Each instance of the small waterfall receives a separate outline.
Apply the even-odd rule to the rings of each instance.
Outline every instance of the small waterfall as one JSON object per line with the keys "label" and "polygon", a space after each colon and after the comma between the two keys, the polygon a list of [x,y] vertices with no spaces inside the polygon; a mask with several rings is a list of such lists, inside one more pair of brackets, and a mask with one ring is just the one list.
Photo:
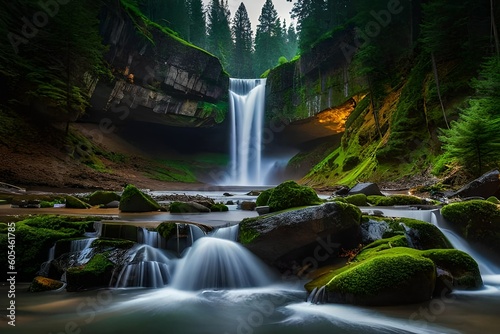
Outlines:
{"label": "small waterfall", "polygon": [[271,281],[267,268],[252,254],[242,246],[232,241],[215,238],[200,238],[179,262],[172,280],[172,287],[182,290],[191,290],[233,288],[258,287],[269,285]]}
{"label": "small waterfall", "polygon": [[41,264],[40,270],[38,271],[38,275],[42,276],[47,277],[49,273],[51,262],[54,260],[55,256],[55,250],[56,244],[54,244],[49,250],[48,257],[47,261]]}
{"label": "small waterfall", "polygon": [[171,279],[170,267],[172,262],[167,253],[147,245],[135,245],[129,252],[127,264],[125,264],[118,276],[115,287],[140,287],[159,288],[165,286]]}
{"label": "small waterfall", "polygon": [[159,248],[160,242],[160,237],[159,233],[155,231],[151,231],[143,227],[142,226],[139,230],[138,238],[138,242],[142,244],[148,245],[155,248]]}
{"label": "small waterfall", "polygon": [[263,185],[264,175],[261,175],[261,148],[263,123],[265,103],[265,91],[266,79],[235,79],[231,78],[230,83],[229,96],[231,119],[231,135],[230,139],[231,145],[230,157],[231,157],[230,183],[234,185]]}
{"label": "small waterfall", "polygon": [[317,287],[312,290],[307,299],[308,304],[309,303],[316,304],[323,304],[327,303],[327,302],[326,286],[321,286],[323,287],[317,288]]}
{"label": "small waterfall", "polygon": [[102,230],[102,222],[100,221],[95,221],[93,224],[94,232],[85,232],[84,236],[89,237],[97,238],[101,236]]}
{"label": "small waterfall", "polygon": [[97,238],[93,237],[95,238],[89,238],[76,240],[72,240],[70,244],[70,252],[73,253],[78,254],[76,258],[73,260],[75,260],[75,264],[79,264],[79,265],[87,263],[90,259],[92,250],[91,246],[93,241],[97,239]]}
{"label": "small waterfall", "polygon": [[233,241],[237,241],[238,237],[239,227],[239,225],[235,225],[231,226],[218,228],[209,235],[211,237],[229,240]]}

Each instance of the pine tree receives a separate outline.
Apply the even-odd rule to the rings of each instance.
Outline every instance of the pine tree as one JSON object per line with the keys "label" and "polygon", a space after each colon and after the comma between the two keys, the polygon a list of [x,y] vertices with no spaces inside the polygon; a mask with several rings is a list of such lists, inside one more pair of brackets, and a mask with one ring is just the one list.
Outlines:
{"label": "pine tree", "polygon": [[208,32],[207,49],[219,58],[226,69],[231,63],[231,56],[233,45],[229,23],[230,17],[230,13],[227,1],[212,0],[209,7],[208,18]]}
{"label": "pine tree", "polygon": [[190,21],[189,28],[190,34],[189,41],[194,44],[202,48],[206,48],[206,33],[207,35],[206,26],[206,17],[202,0],[191,0],[189,3],[189,15]]}
{"label": "pine tree", "polygon": [[287,59],[291,60],[297,54],[298,46],[298,37],[297,33],[293,24],[290,24],[287,30],[286,35],[285,51],[284,54]]}
{"label": "pine tree", "polygon": [[231,71],[234,77],[243,78],[247,78],[254,77],[252,64],[253,48],[253,41],[251,25],[245,5],[242,2],[237,10],[233,19],[232,31],[234,42],[233,62],[234,67]]}
{"label": "pine tree", "polygon": [[500,88],[500,57],[493,57],[484,64],[481,71],[480,79],[473,80],[472,85],[476,90],[476,94],[469,102],[469,106],[462,110],[458,120],[451,123],[451,128],[443,131],[443,135],[439,138],[443,143],[443,148],[446,154],[450,157],[457,160],[461,165],[478,176],[484,172],[489,168],[498,166],[500,162]]}
{"label": "pine tree", "polygon": [[266,0],[262,8],[257,29],[255,40],[255,61],[256,73],[262,73],[266,70],[273,67],[277,64],[278,59],[282,54],[279,49],[280,41],[278,33],[281,29],[281,25],[278,16],[277,12],[274,7],[272,0]]}

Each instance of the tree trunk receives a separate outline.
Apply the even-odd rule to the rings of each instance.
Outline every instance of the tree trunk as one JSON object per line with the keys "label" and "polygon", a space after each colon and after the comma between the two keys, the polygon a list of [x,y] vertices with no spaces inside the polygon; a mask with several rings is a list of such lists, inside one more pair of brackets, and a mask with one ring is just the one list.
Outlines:
{"label": "tree trunk", "polygon": [[449,124],[447,120],[446,114],[442,98],[440,90],[439,78],[435,57],[434,52],[431,52],[431,56],[433,68],[433,71],[436,84],[437,92],[442,111],[445,123],[446,123],[446,126],[449,130]]}

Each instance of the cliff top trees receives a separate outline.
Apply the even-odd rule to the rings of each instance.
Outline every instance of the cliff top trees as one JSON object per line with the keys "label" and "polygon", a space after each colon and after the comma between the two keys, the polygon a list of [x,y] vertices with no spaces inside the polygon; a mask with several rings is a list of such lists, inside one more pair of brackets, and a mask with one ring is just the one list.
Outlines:
{"label": "cliff top trees", "polygon": [[205,48],[206,46],[206,17],[202,0],[191,0],[189,3],[189,38],[190,42],[200,47]]}
{"label": "cliff top trees", "polygon": [[209,7],[208,16],[208,38],[207,49],[219,58],[223,65],[227,69],[231,62],[231,55],[233,44],[229,23],[230,19],[230,13],[227,1],[212,0]]}
{"label": "cliff top trees", "polygon": [[282,46],[282,39],[281,24],[277,12],[274,7],[272,0],[266,0],[262,8],[255,39],[255,65],[257,73],[262,73],[266,70],[274,66],[278,62],[278,58],[282,55],[281,44]]}
{"label": "cliff top trees", "polygon": [[253,77],[252,61],[253,49],[253,42],[251,25],[245,5],[241,3],[233,18],[232,27],[232,33],[234,41],[233,62],[234,66],[232,66],[231,73],[234,76],[240,78],[248,78]]}

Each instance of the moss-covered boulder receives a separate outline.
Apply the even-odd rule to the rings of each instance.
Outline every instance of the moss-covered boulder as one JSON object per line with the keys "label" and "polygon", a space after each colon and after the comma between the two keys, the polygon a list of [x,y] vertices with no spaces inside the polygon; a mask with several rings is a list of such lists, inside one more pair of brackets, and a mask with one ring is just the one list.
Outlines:
{"label": "moss-covered boulder", "polygon": [[500,209],[496,204],[483,200],[472,200],[468,201],[449,204],[440,209],[442,216],[450,223],[451,227],[469,241],[479,244],[500,254]]}
{"label": "moss-covered boulder", "polygon": [[172,222],[163,222],[157,227],[157,231],[165,240],[169,240],[172,236],[176,235],[177,225],[176,223]]}
{"label": "moss-covered boulder", "polygon": [[136,243],[130,240],[121,239],[109,238],[100,238],[95,240],[92,243],[92,247],[103,249],[115,248],[124,249],[128,249],[132,247],[132,246]]}
{"label": "moss-covered boulder", "polygon": [[177,202],[172,202],[169,206],[169,211],[172,213],[205,213],[210,212],[210,209],[205,206],[198,203],[191,201],[187,202],[175,201]]}
{"label": "moss-covered boulder", "polygon": [[361,212],[357,207],[344,203],[330,202],[317,206],[292,210],[245,219],[240,223],[240,231],[239,236],[241,243],[267,263],[283,271],[287,271],[294,266],[301,266],[307,257],[316,258],[314,251],[322,253],[320,261],[326,261],[331,257],[336,256],[341,248],[347,249],[357,246],[360,241],[360,232],[359,227]]}
{"label": "moss-covered boulder", "polygon": [[125,188],[122,194],[119,207],[120,211],[125,212],[144,212],[157,211],[161,209],[160,205],[149,196],[134,186],[129,184]]}
{"label": "moss-covered boulder", "polygon": [[76,291],[108,286],[111,279],[114,264],[103,254],[96,254],[88,263],[82,266],[69,268],[66,273],[67,283],[66,291]]}
{"label": "moss-covered boulder", "polygon": [[[320,204],[322,202],[312,188],[300,185],[293,181],[286,181],[274,188],[270,196],[267,204],[272,212],[283,210],[290,208]],[[256,204],[260,207],[259,203]]]}
{"label": "moss-covered boulder", "polygon": [[86,203],[79,199],[73,196],[69,195],[68,195],[64,198],[66,198],[66,208],[83,209],[87,209],[91,207],[88,203]]}
{"label": "moss-covered boulder", "polygon": [[407,254],[391,255],[377,256],[367,260],[334,276],[326,285],[327,296],[328,302],[337,303],[346,303],[358,305],[390,305],[414,303],[426,301],[431,299],[434,291],[435,284],[436,270],[433,262],[428,259]]}
{"label": "moss-covered boulder", "polygon": [[425,200],[415,196],[409,195],[392,195],[388,196],[367,196],[367,200],[371,205],[378,206],[385,206],[406,205],[419,205],[426,204]]}
{"label": "moss-covered boulder", "polygon": [[333,200],[338,201],[339,201],[351,204],[358,206],[368,206],[367,197],[365,194],[354,194],[356,195],[351,195],[344,197],[338,197]]}
{"label": "moss-covered boulder", "polygon": [[[435,250],[427,250],[423,251],[405,247],[405,239],[399,235],[388,239],[380,240],[366,247],[346,266],[326,273],[310,282],[305,286],[308,291],[325,286],[327,293],[327,302],[366,305],[391,305],[420,302],[431,299],[433,295],[437,296],[450,291],[454,289],[476,289],[481,287],[482,283],[477,264],[468,254],[455,249]],[[437,272],[446,273],[450,276],[451,286],[438,279]]]}
{"label": "moss-covered boulder", "polygon": [[44,277],[40,276],[36,276],[38,277],[35,277],[30,285],[29,290],[31,292],[39,292],[56,290],[61,288],[64,284],[63,282]]}
{"label": "moss-covered boulder", "polygon": [[121,196],[114,192],[110,191],[108,191],[98,190],[91,194],[88,199],[88,203],[93,206],[102,205],[106,205],[111,202],[116,201],[120,201]]}
{"label": "moss-covered boulder", "polygon": [[225,212],[229,210],[227,206],[222,203],[216,203],[210,206],[210,211],[213,212]]}
{"label": "moss-covered boulder", "polygon": [[267,206],[269,201],[270,196],[271,198],[272,193],[274,190],[274,188],[273,188],[262,191],[256,199],[256,206]]}

